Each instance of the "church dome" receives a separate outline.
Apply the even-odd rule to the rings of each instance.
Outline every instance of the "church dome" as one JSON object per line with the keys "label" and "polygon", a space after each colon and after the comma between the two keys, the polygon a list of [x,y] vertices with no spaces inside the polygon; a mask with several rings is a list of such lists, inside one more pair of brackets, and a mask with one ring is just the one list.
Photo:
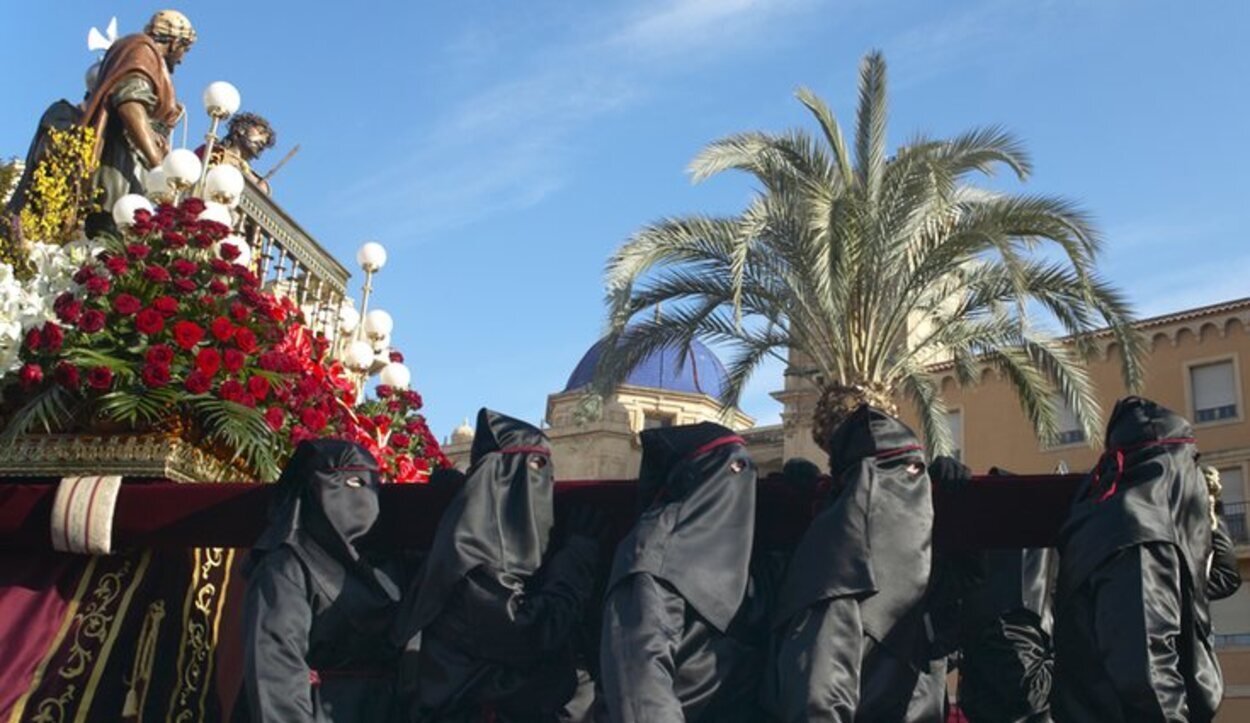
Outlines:
{"label": "church dome", "polygon": [[473,441],[475,434],[474,429],[469,425],[467,417],[458,428],[452,432],[451,439],[452,444],[467,444]]}
{"label": "church dome", "polygon": [[[708,347],[696,340],[692,343],[690,355],[682,362],[682,352],[678,345],[666,347],[643,360],[627,377],[623,384],[682,393],[703,394],[718,398],[727,385],[727,375],[724,367],[718,358]],[[572,391],[591,384],[605,341],[600,340],[586,352],[577,365],[568,380],[564,391]]]}

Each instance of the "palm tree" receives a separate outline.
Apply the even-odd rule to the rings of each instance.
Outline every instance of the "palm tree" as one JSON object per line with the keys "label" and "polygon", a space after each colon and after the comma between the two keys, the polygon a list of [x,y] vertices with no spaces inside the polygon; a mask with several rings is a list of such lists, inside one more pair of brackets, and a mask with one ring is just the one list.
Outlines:
{"label": "palm tree", "polygon": [[[878,51],[861,62],[853,155],[830,108],[809,90],[800,89],[796,96],[818,122],[818,138],[801,129],[775,134],[748,131],[713,142],[689,166],[696,183],[730,169],[750,173],[761,187],[741,214],[728,217],[697,215],[662,220],[641,229],[612,256],[606,270],[609,340],[597,371],[595,392],[607,392],[653,351],[673,344],[687,350],[695,337],[731,348],[723,405],[734,406],[751,374],[770,356],[787,361],[791,374],[806,374],[821,392],[812,433],[820,445],[845,415],[864,401],[897,413],[897,400],[909,399],[917,411],[932,453],[950,449],[943,399],[930,367],[937,360],[949,361],[961,385],[975,384],[986,365],[1007,378],[1041,439],[1054,439],[1060,403],[1066,403],[1091,440],[1099,438],[1100,410],[1084,363],[1095,351],[1089,332],[1106,325],[1120,344],[1124,382],[1133,389],[1141,379],[1142,342],[1131,325],[1131,312],[1121,293],[1094,273],[1101,240],[1089,216],[1072,202],[1054,197],[996,192],[972,185],[969,179],[1004,167],[1024,181],[1033,167],[1020,141],[998,127],[976,129],[944,141],[920,136],[886,156],[886,63]],[[1038,330],[1039,317],[1059,326],[1069,338],[1064,344]]]}

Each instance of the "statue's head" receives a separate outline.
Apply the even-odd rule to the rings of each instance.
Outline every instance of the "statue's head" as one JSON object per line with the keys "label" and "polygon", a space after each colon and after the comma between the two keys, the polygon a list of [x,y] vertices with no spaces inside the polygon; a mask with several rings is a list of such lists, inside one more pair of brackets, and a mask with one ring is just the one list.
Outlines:
{"label": "statue's head", "polygon": [[250,161],[256,158],[265,150],[272,147],[276,144],[276,133],[264,117],[244,111],[233,116],[229,124],[226,142]]}
{"label": "statue's head", "polygon": [[166,62],[171,71],[179,64],[189,48],[193,45],[197,38],[196,32],[187,17],[179,11],[167,9],[154,14],[144,29],[144,33],[151,37],[164,49]]}

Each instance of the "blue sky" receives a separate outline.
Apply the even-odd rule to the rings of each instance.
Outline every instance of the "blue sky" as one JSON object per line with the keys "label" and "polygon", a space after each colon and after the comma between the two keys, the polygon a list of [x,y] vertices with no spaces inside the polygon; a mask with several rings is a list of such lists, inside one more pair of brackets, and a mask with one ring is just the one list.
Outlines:
{"label": "blue sky", "polygon": [[[397,317],[396,334],[439,436],[484,404],[536,421],[602,327],[601,272],[607,255],[641,224],[665,215],[738,210],[753,190],[745,178],[724,177],[693,186],[683,170],[701,145],[731,132],[808,124],[792,92],[802,84],[819,92],[845,122],[853,118],[857,61],[867,49],[882,48],[889,62],[893,145],[920,131],[943,136],[982,124],[1001,123],[1025,139],[1037,169],[1025,190],[1074,198],[1094,213],[1109,242],[1101,269],[1125,288],[1143,316],[1249,295],[1250,147],[1247,141],[1250,4],[1099,0],[1088,2],[930,2],[923,0],[636,0],[629,2],[546,0],[512,3],[463,0],[433,3],[216,2],[183,4],[201,38],[175,76],[181,98],[194,111],[192,136],[206,131],[198,97],[206,83],[224,78],[241,88],[245,109],[268,115],[279,131],[279,146],[257,165],[264,170],[296,142],[303,150],[275,180],[275,198],[331,251],[348,263],[362,240],[378,239],[389,248],[391,261],[377,279],[376,305]],[[5,101],[0,104],[0,156],[22,155],[41,109],[60,96],[77,99],[87,65],[86,32],[118,15],[122,33],[137,31],[159,3],[61,1],[9,4],[0,27],[0,67],[6,68]],[[780,367],[764,368],[742,404],[763,423],[776,422],[779,407],[767,394],[781,385]]]}

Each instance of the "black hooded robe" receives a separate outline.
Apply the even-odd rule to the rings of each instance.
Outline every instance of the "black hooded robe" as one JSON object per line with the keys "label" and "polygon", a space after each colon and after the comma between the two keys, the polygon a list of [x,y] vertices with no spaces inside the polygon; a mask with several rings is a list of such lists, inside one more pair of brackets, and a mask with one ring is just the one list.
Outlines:
{"label": "black hooded robe", "polygon": [[564,709],[579,685],[571,647],[573,634],[582,619],[593,588],[599,541],[572,533],[558,550],[547,555],[553,516],[553,480],[546,437],[540,430],[524,422],[484,409],[480,412],[466,481],[442,517],[417,591],[400,630],[408,643],[402,675],[408,721],[449,723],[480,720],[485,711],[497,721],[545,723],[579,715]]}
{"label": "black hooded robe", "polygon": [[638,487],[640,518],[618,546],[605,598],[600,649],[600,705],[597,721],[612,723],[730,723],[762,720],[756,701],[767,623],[768,558],[752,566],[757,474],[740,437],[720,424],[703,423],[647,430],[642,433],[643,456]]}
{"label": "black hooded robe", "polygon": [[1211,548],[1211,526],[1206,485],[1198,464],[1191,426],[1178,415],[1150,401],[1130,396],[1117,404],[1109,422],[1103,459],[1081,486],[1060,533],[1061,560],[1055,607],[1055,671],[1051,702],[1053,717],[1060,723],[1149,723],[1153,721],[1212,721],[1221,699],[1223,684],[1213,645],[1207,598],[1206,566]]}
{"label": "black hooded robe", "polygon": [[399,648],[390,642],[390,631],[401,595],[396,564],[372,559],[360,551],[362,538],[371,530],[378,517],[378,465],[367,449],[334,439],[301,443],[284,471],[268,528],[255,546],[248,564],[244,619],[244,683],[247,719],[256,723],[388,722],[396,720],[395,671],[399,661]]}
{"label": "black hooded robe", "polygon": [[1242,584],[1242,580],[1234,543],[1224,521],[1221,517],[1212,532],[1212,557],[1207,584],[1207,595],[1209,602],[1225,599],[1235,594]]}
{"label": "black hooded robe", "polygon": [[873,721],[939,723],[943,718],[945,664],[933,650],[933,630],[925,608],[931,573],[932,496],[920,444],[909,428],[879,410],[864,406],[851,415],[834,433],[829,453],[840,491],[811,522],[790,563],[774,617],[773,640],[764,693],[765,703],[774,719],[786,723]]}
{"label": "black hooded robe", "polygon": [[[1050,722],[1049,703],[1053,668],[1052,623],[1051,603],[1058,560],[1054,548],[989,549],[981,553],[982,581],[965,595],[960,628],[961,652],[958,696],[960,709],[972,723],[1046,723]],[[1005,475],[1003,471],[995,469],[990,474]]]}

